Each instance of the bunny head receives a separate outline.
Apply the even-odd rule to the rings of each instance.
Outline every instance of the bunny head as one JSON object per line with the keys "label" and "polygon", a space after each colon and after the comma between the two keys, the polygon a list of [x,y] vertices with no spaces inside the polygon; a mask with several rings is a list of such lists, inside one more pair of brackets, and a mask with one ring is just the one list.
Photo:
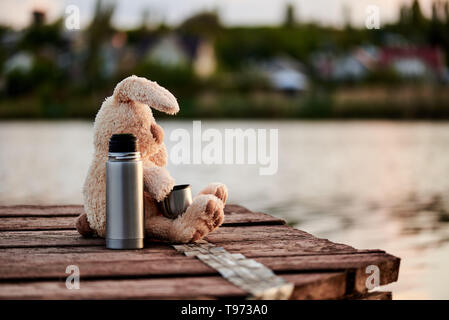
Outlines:
{"label": "bunny head", "polygon": [[154,82],[141,77],[132,75],[119,82],[115,88],[112,96],[107,98],[103,103],[101,108],[96,117],[94,127],[94,143],[97,156],[106,156],[110,137],[114,134],[121,133],[132,133],[138,138],[140,151],[143,157],[151,157],[156,155],[161,152],[165,155],[165,147],[163,143],[164,133],[162,128],[155,121],[151,108],[155,109],[168,114],[173,115],[179,111],[179,106],[175,97],[166,89]]}

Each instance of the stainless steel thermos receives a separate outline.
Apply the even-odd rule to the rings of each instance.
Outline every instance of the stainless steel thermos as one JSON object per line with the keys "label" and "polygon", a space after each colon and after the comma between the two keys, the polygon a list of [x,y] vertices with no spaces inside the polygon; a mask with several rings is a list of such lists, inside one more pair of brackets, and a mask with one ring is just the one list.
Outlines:
{"label": "stainless steel thermos", "polygon": [[137,150],[137,140],[135,136],[131,134],[115,134],[110,138],[109,145],[109,156],[106,165],[106,247],[110,249],[136,249],[143,248],[144,244],[144,215],[143,192],[143,170],[140,154]]}

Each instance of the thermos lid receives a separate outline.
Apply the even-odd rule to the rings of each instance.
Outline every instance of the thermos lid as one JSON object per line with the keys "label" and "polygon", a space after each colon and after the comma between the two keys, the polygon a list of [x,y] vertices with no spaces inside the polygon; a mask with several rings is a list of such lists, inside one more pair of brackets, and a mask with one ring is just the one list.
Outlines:
{"label": "thermos lid", "polygon": [[137,152],[137,139],[133,134],[127,133],[123,133],[121,134],[115,134],[111,136],[109,143],[109,152],[111,153],[126,152]]}

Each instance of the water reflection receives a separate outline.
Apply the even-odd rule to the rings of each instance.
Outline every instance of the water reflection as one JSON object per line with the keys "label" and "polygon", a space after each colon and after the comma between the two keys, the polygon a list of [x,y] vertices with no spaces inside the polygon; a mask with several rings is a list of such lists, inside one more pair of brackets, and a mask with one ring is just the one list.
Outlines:
{"label": "water reflection", "polygon": [[[203,128],[279,128],[279,171],[274,176],[259,176],[257,166],[251,165],[169,165],[169,170],[178,183],[191,183],[195,193],[210,181],[224,181],[230,188],[230,202],[242,204],[253,210],[265,211],[283,217],[292,225],[333,241],[346,243],[358,248],[380,248],[401,257],[400,282],[386,287],[393,290],[394,298],[449,298],[449,278],[446,273],[449,268],[449,178],[449,123],[349,122],[269,122],[207,121],[202,123]],[[35,203],[82,203],[81,188],[93,150],[92,143],[92,124],[87,122],[2,122],[0,129],[0,204]],[[193,122],[160,122],[165,130],[167,139],[173,129],[181,127],[191,131]],[[169,149],[173,144],[166,140]]]}

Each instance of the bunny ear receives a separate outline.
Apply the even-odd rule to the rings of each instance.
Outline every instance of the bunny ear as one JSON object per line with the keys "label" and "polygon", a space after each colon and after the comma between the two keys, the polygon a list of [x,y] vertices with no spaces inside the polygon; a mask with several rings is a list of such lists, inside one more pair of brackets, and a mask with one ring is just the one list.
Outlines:
{"label": "bunny ear", "polygon": [[125,79],[118,83],[114,90],[113,96],[118,100],[122,102],[130,101],[138,101],[147,105],[155,109],[172,115],[177,113],[179,110],[179,106],[175,97],[166,89],[156,83],[145,78],[133,75]]}

